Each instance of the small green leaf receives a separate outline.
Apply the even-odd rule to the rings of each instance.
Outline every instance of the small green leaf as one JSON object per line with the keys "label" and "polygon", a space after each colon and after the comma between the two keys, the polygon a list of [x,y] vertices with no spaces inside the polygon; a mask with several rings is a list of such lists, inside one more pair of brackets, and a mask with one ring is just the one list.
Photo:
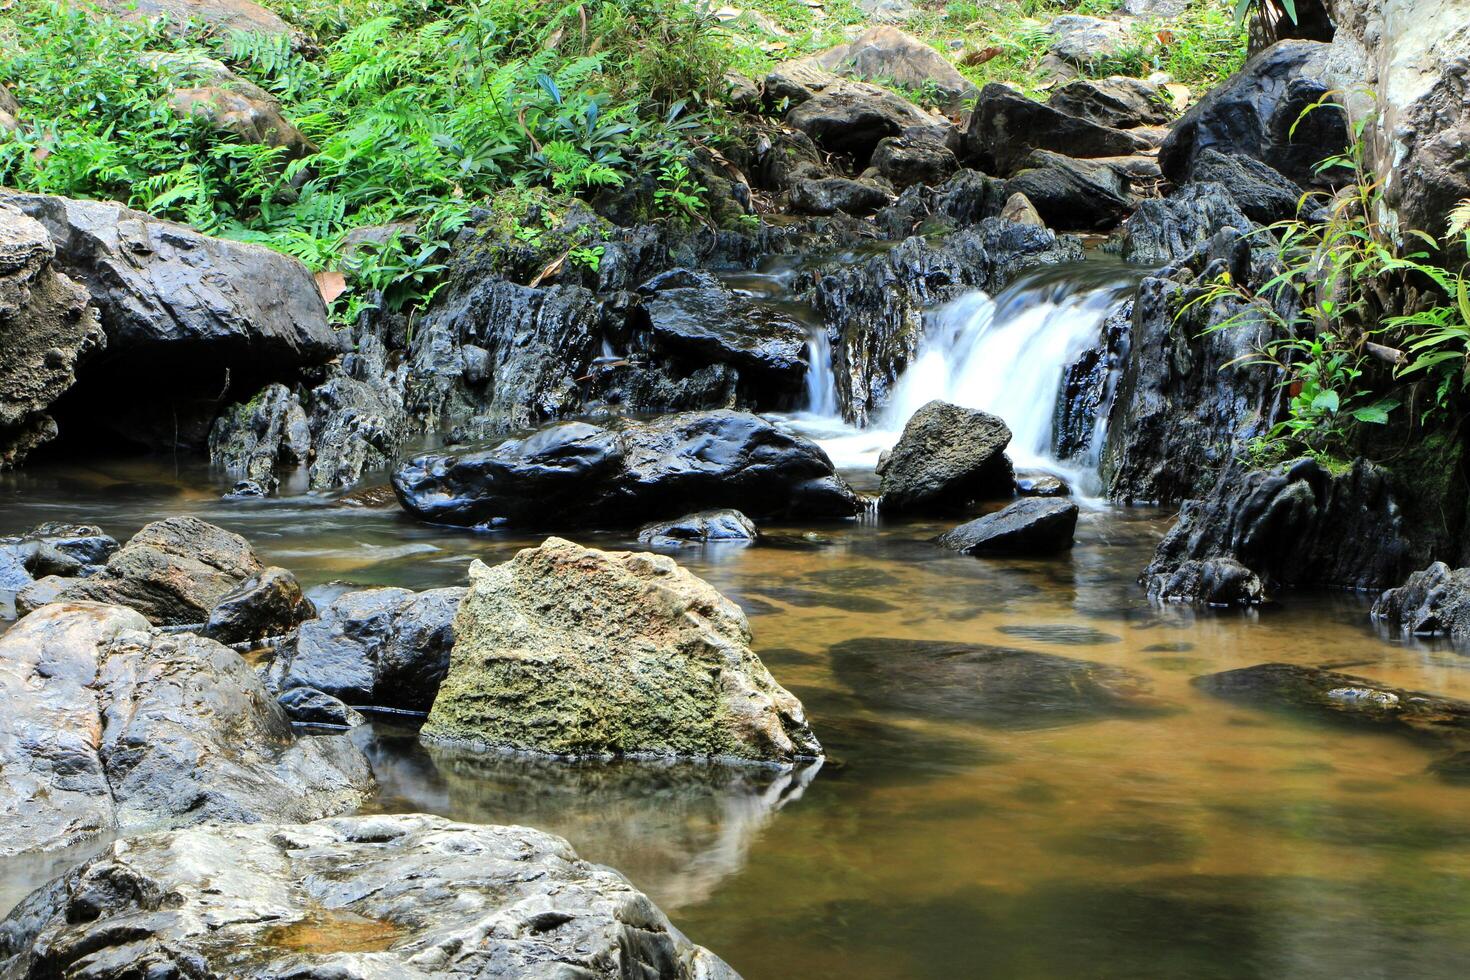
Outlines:
{"label": "small green leaf", "polygon": [[1311,405],[1312,410],[1330,413],[1336,413],[1339,408],[1339,397],[1336,391],[1330,390],[1325,390],[1318,393],[1313,399]]}

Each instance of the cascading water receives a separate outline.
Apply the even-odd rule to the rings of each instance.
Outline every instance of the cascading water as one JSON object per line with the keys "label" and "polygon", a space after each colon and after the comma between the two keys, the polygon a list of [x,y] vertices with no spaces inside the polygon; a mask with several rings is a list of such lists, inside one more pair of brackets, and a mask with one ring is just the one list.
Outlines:
{"label": "cascading water", "polygon": [[[1096,466],[1108,405],[1102,404],[1089,451],[1063,464],[1053,458],[1053,426],[1058,394],[1067,367],[1098,342],[1104,320],[1133,293],[1141,272],[1118,263],[1092,259],[1083,263],[1046,268],[1023,276],[992,299],[982,292],[966,294],[928,316],[926,334],[918,356],[898,380],[889,403],[871,428],[858,430],[839,421],[824,337],[812,341],[824,349],[822,380],[808,380],[809,405],[793,422],[825,447],[838,467],[872,469],[880,452],[894,445],[908,417],[933,398],[990,412],[1006,420],[1014,435],[1008,454],[1019,468],[1039,468],[1067,477],[1083,493],[1097,492]],[[818,353],[809,350],[815,375]]]}

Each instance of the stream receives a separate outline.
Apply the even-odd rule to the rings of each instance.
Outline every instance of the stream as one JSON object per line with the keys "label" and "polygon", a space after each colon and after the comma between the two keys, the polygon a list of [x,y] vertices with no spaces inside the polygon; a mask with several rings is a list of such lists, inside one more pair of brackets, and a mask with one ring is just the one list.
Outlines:
{"label": "stream", "polygon": [[[522,823],[567,837],[583,857],[614,866],[645,891],[690,938],[716,952],[749,980],[780,978],[1335,977],[1459,976],[1470,957],[1470,791],[1427,773],[1433,750],[1402,738],[1214,700],[1190,685],[1196,675],[1273,661],[1332,667],[1395,686],[1470,699],[1470,660],[1438,644],[1381,636],[1368,619],[1369,596],[1295,593],[1275,607],[1226,612],[1152,605],[1135,580],[1173,514],[1095,503],[1082,511],[1074,550],[1064,558],[995,560],[953,555],[927,542],[954,522],[875,518],[816,526],[763,526],[761,543],[682,548],[678,560],[745,607],[761,659],[802,702],[829,758],[793,772],[673,763],[577,764],[519,759],[421,745],[412,718],[383,716],[355,732],[381,783],[372,810],[430,812],[472,822]],[[46,520],[86,520],[122,540],[149,521],[187,512],[245,535],[266,563],[291,568],[318,601],[350,587],[390,585],[421,589],[462,583],[471,557],[495,564],[546,536],[539,531],[483,532],[420,525],[399,511],[302,494],[256,501],[220,500],[231,481],[196,459],[49,460],[0,476],[0,534],[20,533]],[[1021,295],[967,296],[934,316],[925,345],[881,421],[861,433],[835,420],[831,389],[815,382],[789,423],[819,439],[858,489],[875,490],[872,463],[917,405],[937,396],[1000,413],[1012,425],[1017,465],[1049,467],[1050,417],[1062,365],[1090,340],[1128,281],[1117,269],[1081,290],[1035,285]],[[908,640],[994,645],[1124,667],[1145,677],[1158,709],[1142,715],[1057,718],[1025,693],[969,711],[961,692],[935,691],[932,707],[894,696]],[[0,862],[0,908],[7,908],[73,857]],[[580,544],[613,549],[636,547],[632,532],[575,534]],[[1096,494],[1095,475],[1083,467],[1063,472],[1082,494]]]}

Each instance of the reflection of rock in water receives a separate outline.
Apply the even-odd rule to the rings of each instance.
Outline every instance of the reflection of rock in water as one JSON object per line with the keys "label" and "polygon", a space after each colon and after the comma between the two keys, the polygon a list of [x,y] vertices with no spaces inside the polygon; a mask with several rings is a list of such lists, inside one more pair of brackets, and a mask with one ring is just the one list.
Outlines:
{"label": "reflection of rock in water", "polygon": [[378,805],[392,811],[425,810],[468,822],[521,824],[566,837],[584,858],[616,867],[667,911],[707,899],[722,879],[742,869],[751,841],[781,806],[801,796],[821,765],[820,761],[795,770],[664,761],[570,762],[417,742],[409,730],[374,726],[377,731],[360,735],[358,741],[371,760],[383,791]]}

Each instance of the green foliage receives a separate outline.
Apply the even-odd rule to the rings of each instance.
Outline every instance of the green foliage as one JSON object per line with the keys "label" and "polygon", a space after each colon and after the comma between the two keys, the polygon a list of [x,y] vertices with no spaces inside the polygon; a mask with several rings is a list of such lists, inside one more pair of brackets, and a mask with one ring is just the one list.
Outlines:
{"label": "green foliage", "polygon": [[[315,31],[320,49],[303,52],[289,38],[199,32],[177,37],[145,24],[102,18],[44,0],[19,0],[0,29],[0,76],[19,100],[27,126],[0,144],[0,183],[75,197],[112,198],[215,234],[266,244],[299,257],[314,269],[345,268],[358,290],[338,302],[339,311],[359,309],[368,290],[393,307],[426,295],[442,266],[448,240],[477,206],[513,188],[543,187],[568,196],[620,186],[641,169],[655,171],[709,133],[709,116],[697,107],[717,91],[726,62],[705,9],[677,0],[525,3],[521,0],[286,0],[274,4],[284,15]],[[315,153],[289,160],[285,150],[249,144],[167,105],[176,80],[144,52],[185,52],[217,58],[279,99],[282,111],[315,145]],[[419,232],[366,250],[351,264],[340,259],[340,243],[355,228],[403,221],[415,222]],[[675,183],[668,189],[693,199],[700,190]]]}

